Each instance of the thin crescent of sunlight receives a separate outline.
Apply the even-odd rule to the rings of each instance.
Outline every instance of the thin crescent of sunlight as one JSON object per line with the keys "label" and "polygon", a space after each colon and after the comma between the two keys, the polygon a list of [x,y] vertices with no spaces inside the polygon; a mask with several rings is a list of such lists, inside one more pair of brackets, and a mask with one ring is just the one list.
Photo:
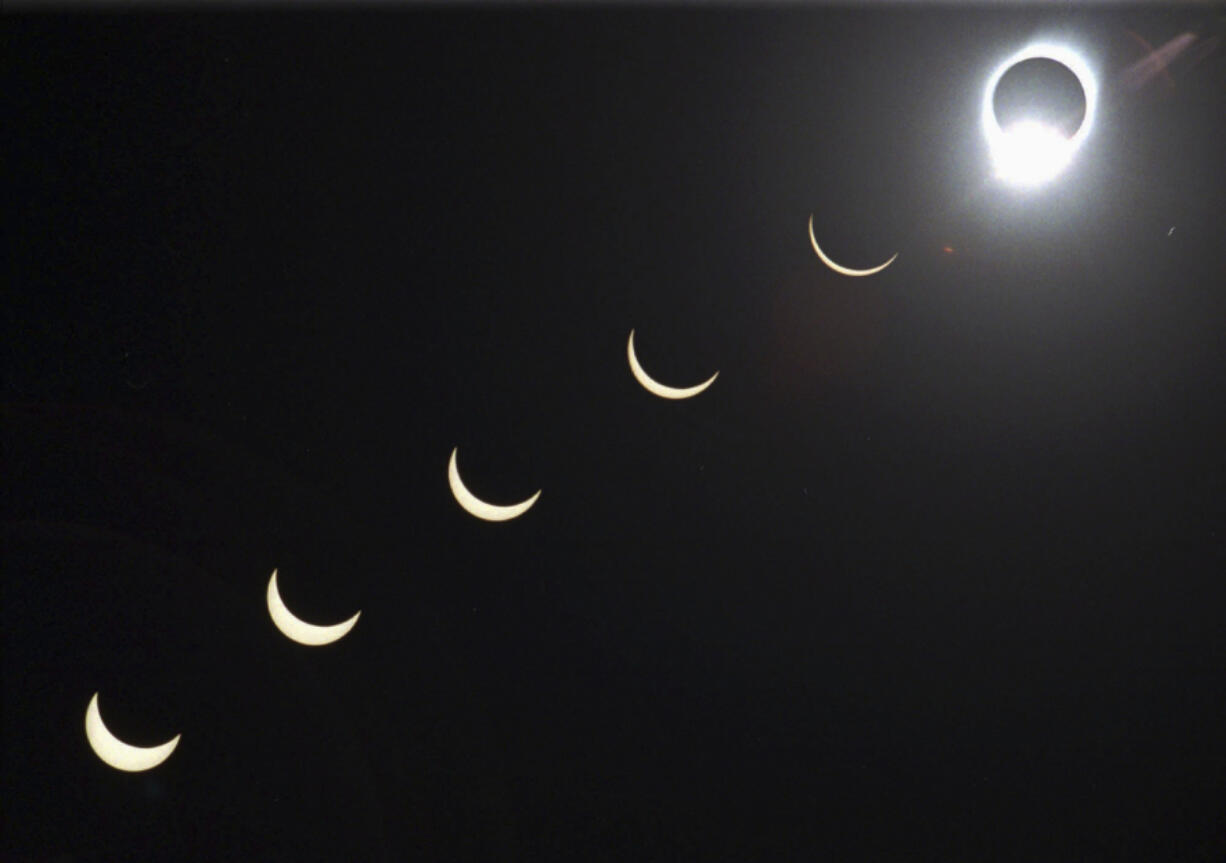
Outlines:
{"label": "thin crescent of sunlight", "polygon": [[98,704],[99,693],[95,692],[90,701],[85,716],[85,733],[92,750],[103,762],[116,769],[128,772],[139,772],[151,769],[164,762],[174,751],[181,738],[180,734],[165,743],[151,747],[139,747],[126,743],[113,735],[106,726],[101,716]]}
{"label": "thin crescent of sunlight", "polygon": [[323,646],[334,642],[345,636],[356,624],[361,614],[360,610],[347,620],[337,624],[324,626],[307,623],[291,613],[281,598],[277,584],[277,570],[274,569],[269,581],[266,593],[266,597],[269,614],[276,628],[289,639],[307,646]]}
{"label": "thin crescent of sunlight", "polygon": [[458,504],[468,513],[483,520],[494,522],[506,521],[518,517],[532,507],[542,493],[540,489],[529,498],[517,504],[505,506],[491,504],[473,495],[464,484],[459,473],[457,461],[458,447],[455,447],[450,457],[448,469],[448,478],[451,491]]}
{"label": "thin crescent of sunlight", "polygon": [[718,370],[707,380],[694,386],[683,388],[678,388],[665,385],[651,377],[642,367],[638,360],[634,345],[634,336],[635,332],[632,328],[627,345],[627,357],[632,374],[635,378],[646,390],[659,397],[674,400],[686,399],[696,396],[711,386],[719,375]]}
{"label": "thin crescent of sunlight", "polygon": [[831,269],[843,275],[854,277],[860,277],[869,276],[880,272],[892,264],[898,256],[897,252],[882,264],[868,269],[853,269],[840,265],[827,256],[820,247],[815,237],[813,225],[813,215],[811,214],[808,225],[809,235],[812,247],[819,258]]}

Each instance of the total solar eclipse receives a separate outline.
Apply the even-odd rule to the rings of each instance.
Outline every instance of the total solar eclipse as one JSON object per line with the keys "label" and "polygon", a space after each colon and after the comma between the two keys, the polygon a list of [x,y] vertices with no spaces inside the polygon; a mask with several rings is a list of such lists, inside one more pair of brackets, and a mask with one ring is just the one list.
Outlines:
{"label": "total solar eclipse", "polygon": [[981,121],[996,177],[1010,186],[1035,187],[1050,180],[1067,168],[1093,128],[1097,105],[1097,84],[1089,64],[1073,49],[1060,45],[1040,43],[1031,45],[1014,54],[998,66],[989,77],[984,92]]}

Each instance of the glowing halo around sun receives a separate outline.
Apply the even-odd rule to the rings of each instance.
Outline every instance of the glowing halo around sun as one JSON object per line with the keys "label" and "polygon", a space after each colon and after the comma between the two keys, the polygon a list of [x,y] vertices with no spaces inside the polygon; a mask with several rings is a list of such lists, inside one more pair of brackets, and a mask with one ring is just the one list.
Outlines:
{"label": "glowing halo around sun", "polygon": [[[1008,184],[1023,187],[1033,187],[1052,179],[1067,167],[1092,130],[1097,109],[1098,89],[1095,77],[1086,60],[1077,52],[1065,46],[1049,43],[1035,43],[1014,54],[999,65],[989,77],[983,96],[981,122],[997,178]],[[1003,130],[996,117],[994,102],[996,88],[1004,74],[1016,64],[1032,59],[1049,59],[1066,67],[1077,77],[1085,98],[1085,113],[1081,124],[1072,136],[1066,137],[1059,130],[1033,120],[1022,120]]]}
{"label": "glowing halo around sun", "polygon": [[345,636],[356,624],[361,614],[360,610],[346,621],[333,625],[316,625],[305,622],[293,614],[282,601],[277,584],[277,570],[274,570],[267,586],[266,597],[268,610],[273,623],[280,632],[293,641],[306,646],[323,646],[334,642]]}
{"label": "glowing halo around sun", "polygon": [[458,446],[451,453],[448,468],[448,480],[451,491],[458,504],[468,513],[483,520],[494,522],[506,521],[518,517],[532,507],[541,494],[540,489],[529,498],[517,504],[506,506],[501,506],[488,503],[473,495],[463,483],[458,470],[457,460]]}
{"label": "glowing halo around sun", "polygon": [[128,772],[139,772],[149,770],[163,763],[175,750],[180,740],[180,734],[165,743],[151,747],[138,747],[124,742],[113,735],[106,726],[101,716],[98,704],[99,693],[94,693],[87,708],[84,726],[87,739],[93,751],[103,762],[116,769]]}
{"label": "glowing halo around sun", "polygon": [[811,214],[808,225],[809,235],[811,245],[820,260],[831,269],[845,276],[858,277],[870,276],[880,272],[890,266],[899,255],[895,252],[888,260],[877,266],[865,269],[853,269],[838,264],[826,255],[817,242],[813,225],[813,215]]}
{"label": "glowing halo around sun", "polygon": [[657,381],[645,372],[638,360],[634,345],[634,330],[631,329],[627,345],[627,356],[631,372],[635,379],[649,392],[659,397],[674,400],[688,399],[701,393],[711,386],[719,375],[718,370],[707,380],[691,387],[679,388],[668,386]]}

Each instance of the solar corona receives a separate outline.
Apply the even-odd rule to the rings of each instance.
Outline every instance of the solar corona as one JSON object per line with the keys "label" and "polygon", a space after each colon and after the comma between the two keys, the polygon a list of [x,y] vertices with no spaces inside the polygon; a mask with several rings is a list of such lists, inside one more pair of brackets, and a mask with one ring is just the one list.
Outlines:
{"label": "solar corona", "polygon": [[[1080,53],[1067,46],[1051,43],[1035,43],[1020,50],[998,65],[988,78],[984,91],[981,112],[981,124],[996,178],[1009,186],[1031,188],[1042,185],[1062,172],[1071,162],[1094,128],[1098,97],[1097,81],[1089,65]],[[1002,128],[996,113],[994,101],[998,85],[1005,74],[1016,65],[1034,59],[1052,60],[1070,70],[1077,78],[1085,98],[1085,113],[1080,125],[1069,137],[1053,126],[1025,117]]]}
{"label": "solar corona", "polygon": [[[13,413],[34,430],[19,441],[67,480],[29,485],[53,490],[80,524],[20,524],[29,545],[71,542],[74,556],[57,559],[44,604],[8,616],[43,640],[50,623],[113,651],[120,674],[87,666],[81,685],[44,686],[65,651],[44,650],[24,699],[56,721],[24,724],[10,751],[63,753],[65,778],[31,773],[40,790],[82,785],[48,817],[65,819],[95,805],[91,823],[113,829],[112,846],[165,819],[165,837],[181,844],[263,836],[289,846],[294,858],[674,857],[708,838],[744,859],[907,857],[878,851],[882,824],[930,836],[943,811],[970,811],[988,793],[984,836],[952,835],[935,860],[998,841],[1001,811],[1024,832],[1053,810],[1051,791],[1068,775],[1093,779],[1095,795],[1149,782],[1123,725],[1109,740],[1130,757],[1109,759],[1082,713],[1104,666],[1128,686],[1107,682],[1111,722],[1124,704],[1143,718],[1165,705],[1133,683],[1157,639],[1130,637],[1176,566],[1208,572],[1201,477],[1220,445],[1226,399],[1193,399],[1225,301],[1193,282],[1185,292],[1178,263],[1192,244],[1214,239],[1177,197],[1209,174],[1202,161],[1153,194],[1149,147],[1173,164],[1203,141],[1133,147],[1121,85],[1139,87],[1195,42],[1188,32],[1133,62],[1122,77],[1118,48],[1032,23],[950,47],[946,31],[926,42],[956,62],[880,64],[872,99],[852,92],[862,44],[848,37],[848,55],[818,52],[807,33],[769,45],[784,61],[697,64],[660,78],[674,54],[686,59],[670,28],[651,38],[661,56],[564,43],[561,70],[590,55],[622,64],[605,78],[525,73],[540,46],[495,26],[487,44],[441,41],[459,70],[488,55],[462,82],[389,43],[387,58],[358,57],[361,87],[333,77],[332,33],[319,27],[303,35],[324,86],[300,102],[274,62],[234,63],[273,87],[215,145],[256,147],[258,160],[231,160],[215,146],[207,129],[204,165],[252,167],[205,203],[236,218],[220,240],[235,247],[208,288],[242,275],[254,248],[310,252],[250,306],[176,294],[162,304],[200,332],[222,321],[237,329],[183,346],[128,308],[94,328],[126,352],[129,331],[148,339],[153,392],[132,395],[97,371],[103,410],[113,386],[167,426],[140,432],[146,416],[102,417],[103,435],[76,405]],[[308,157],[337,163],[318,193],[301,180],[313,162],[276,161],[298,122],[325,128]],[[1201,736],[1181,771],[1221,738],[1226,701],[1187,702]],[[320,572],[364,586],[335,610],[308,603],[312,560]],[[183,705],[143,729],[114,679]],[[1147,457],[1160,446],[1152,419],[1174,405],[1181,473]],[[1095,818],[1084,847],[1114,838],[1105,814],[1127,826],[1129,800],[1086,807]],[[296,235],[276,240],[278,207],[297,205],[317,249]],[[101,224],[89,262],[101,271],[127,228]],[[225,402],[217,442],[188,436],[182,404],[209,423]],[[1107,635],[1084,651],[1080,678],[1052,644]],[[984,651],[1036,672],[1021,686],[977,658]],[[1179,518],[1156,519],[1123,497],[1162,494]],[[42,441],[80,434],[88,450],[67,459]],[[1033,724],[1030,700],[1073,718],[1064,738],[1047,715]],[[358,94],[346,126],[315,108]],[[122,471],[164,448],[128,492]],[[375,288],[342,294],[369,259]],[[450,16],[409,35],[421,53]],[[90,484],[70,484],[86,459],[103,464]],[[718,347],[698,357],[686,333],[711,335]],[[1185,83],[1169,109],[1207,101]],[[1226,352],[1217,361],[1210,397],[1226,389]],[[116,579],[109,593],[85,583],[79,572]],[[720,134],[733,119],[739,128],[724,162]],[[832,843],[870,836],[868,855]],[[991,749],[1010,732],[1012,765]],[[1114,261],[1105,240],[1137,242]],[[525,477],[519,447],[542,455]],[[1137,524],[1135,547],[1108,542]],[[896,116],[881,90],[920,116]],[[1098,585],[1123,598],[1113,617]],[[1109,287],[1129,267],[1145,280]],[[1119,429],[1123,458],[1101,442]],[[83,609],[57,617],[64,593]],[[1177,343],[1175,323],[1186,318],[1192,338]],[[1082,569],[1103,565],[1109,577],[1082,579]]]}

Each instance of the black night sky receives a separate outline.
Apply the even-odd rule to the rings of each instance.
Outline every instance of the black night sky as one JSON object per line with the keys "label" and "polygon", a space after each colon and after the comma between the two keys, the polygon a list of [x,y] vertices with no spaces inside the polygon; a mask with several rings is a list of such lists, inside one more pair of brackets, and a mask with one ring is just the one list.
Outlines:
{"label": "black night sky", "polygon": [[[3,861],[221,860],[1223,861],[1226,847],[1226,17],[1209,6],[1053,6],[380,7],[7,15],[4,22],[3,685]],[[1054,38],[1083,50],[1101,86],[1093,132],[1063,175],[1028,192],[994,182],[978,120],[985,81],[997,64],[1036,38]],[[82,730],[93,692],[114,734],[144,747],[183,734],[177,751],[154,771],[123,774],[95,757]],[[297,646],[272,627],[263,594],[274,567],[289,608],[318,624],[363,614],[350,635],[326,648]],[[447,489],[446,462],[454,446],[473,493],[503,504],[543,491],[523,517],[495,525],[464,514]],[[632,327],[643,366],[678,387],[721,373],[711,389],[688,401],[656,399],[631,378],[624,347]],[[830,256],[862,268],[900,254],[880,275],[849,279],[823,266],[808,243],[809,215]],[[1137,62],[1185,32],[1196,37],[1157,75],[1137,76]]]}

